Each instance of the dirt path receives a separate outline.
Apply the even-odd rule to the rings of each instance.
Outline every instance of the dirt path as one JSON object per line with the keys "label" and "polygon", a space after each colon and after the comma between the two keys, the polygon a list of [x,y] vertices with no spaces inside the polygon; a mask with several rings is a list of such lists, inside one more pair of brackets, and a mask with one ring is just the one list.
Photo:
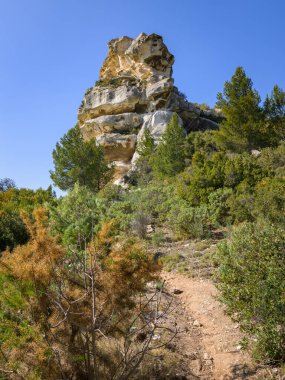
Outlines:
{"label": "dirt path", "polygon": [[224,312],[224,308],[217,299],[217,290],[211,280],[207,279],[190,278],[174,272],[170,273],[164,271],[163,276],[166,281],[167,288],[172,292],[176,289],[180,290],[181,294],[177,295],[181,301],[180,316],[178,319],[188,326],[185,333],[180,336],[179,345],[185,359],[184,361],[191,371],[193,378],[202,379],[228,380],[239,379],[258,379],[254,367],[248,354],[242,351],[239,343],[242,337],[242,335],[238,328]]}

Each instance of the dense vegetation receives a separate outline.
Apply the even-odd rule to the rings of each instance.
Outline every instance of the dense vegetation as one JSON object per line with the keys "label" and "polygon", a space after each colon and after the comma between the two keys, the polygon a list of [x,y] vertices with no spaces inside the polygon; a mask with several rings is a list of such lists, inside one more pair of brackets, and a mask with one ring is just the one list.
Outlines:
{"label": "dense vegetation", "polygon": [[28,232],[24,224],[20,215],[22,210],[31,213],[35,207],[55,203],[55,195],[50,186],[47,190],[39,189],[36,191],[24,188],[18,189],[15,184],[11,179],[3,178],[5,179],[0,180],[0,252],[6,249],[12,249],[19,244],[25,244],[28,240]]}
{"label": "dense vegetation", "polygon": [[[17,379],[170,379],[176,368],[171,360],[157,363],[152,353],[168,357],[167,342],[173,338],[166,332],[157,346],[152,338],[162,326],[164,311],[167,306],[162,300],[158,278],[160,266],[148,252],[148,246],[160,245],[165,231],[175,239],[185,238],[202,239],[222,233],[225,239],[220,245],[215,256],[218,286],[229,313],[237,320],[248,335],[247,345],[253,349],[257,358],[271,362],[284,362],[285,340],[285,284],[283,276],[285,268],[285,93],[277,85],[261,105],[260,97],[242,68],[238,68],[230,81],[226,82],[222,93],[218,95],[217,107],[221,108],[224,118],[218,131],[193,132],[186,136],[180,126],[178,115],[173,116],[158,147],[147,129],[138,148],[140,154],[136,169],[129,177],[129,189],[109,184],[113,166],[105,161],[101,148],[97,146],[95,140],[84,141],[78,127],[70,130],[57,145],[53,153],[55,168],[50,177],[58,187],[69,192],[63,197],[56,199],[51,188],[40,190],[17,189],[13,181],[5,179],[0,182],[0,248],[2,252],[0,261],[0,378]],[[150,238],[147,232],[150,224],[153,232]]]}
{"label": "dense vegetation", "polygon": [[109,167],[104,158],[104,154],[102,148],[96,144],[95,140],[86,141],[85,142],[79,127],[77,126],[69,130],[60,140],[53,152],[53,157],[55,170],[50,172],[54,184],[62,190],[72,189],[77,181],[81,186],[85,186],[95,192],[100,190],[110,179],[112,175],[112,167]]}

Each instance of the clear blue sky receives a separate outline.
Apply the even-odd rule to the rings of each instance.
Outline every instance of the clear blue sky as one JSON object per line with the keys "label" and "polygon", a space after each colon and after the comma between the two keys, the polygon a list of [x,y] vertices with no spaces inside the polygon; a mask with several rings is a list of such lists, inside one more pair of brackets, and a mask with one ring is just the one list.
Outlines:
{"label": "clear blue sky", "polygon": [[110,39],[124,35],[135,37],[141,32],[162,34],[170,51],[175,55],[174,76],[176,85],[194,102],[205,102],[214,106],[217,92],[222,90],[225,80],[229,79],[238,65],[242,65],[263,97],[270,92],[275,82],[285,89],[285,29],[284,25],[285,0],[84,0],[0,0],[0,127],[1,145],[0,178],[9,177],[15,180],[18,186],[31,188],[46,187],[51,183],[48,172],[52,167],[52,150],[61,136],[76,123],[76,113],[84,93],[98,78],[99,69],[107,52],[107,43]]}

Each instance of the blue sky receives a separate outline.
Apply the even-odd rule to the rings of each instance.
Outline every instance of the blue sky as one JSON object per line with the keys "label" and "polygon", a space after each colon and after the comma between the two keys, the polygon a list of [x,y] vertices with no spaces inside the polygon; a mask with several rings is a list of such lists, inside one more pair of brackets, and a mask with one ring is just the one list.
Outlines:
{"label": "blue sky", "polygon": [[135,37],[141,32],[161,34],[170,51],[175,55],[174,76],[176,85],[187,95],[190,101],[214,105],[217,92],[222,90],[225,80],[229,79],[238,65],[242,65],[263,98],[276,83],[285,89],[285,29],[284,24],[285,0],[131,0],[0,0],[0,131],[1,141],[0,178],[7,177],[13,178],[19,187],[45,188],[50,184],[49,171],[52,167],[52,150],[61,136],[76,123],[77,109],[87,88],[93,85],[98,78],[99,69],[107,53],[107,43],[110,39],[124,35]]}

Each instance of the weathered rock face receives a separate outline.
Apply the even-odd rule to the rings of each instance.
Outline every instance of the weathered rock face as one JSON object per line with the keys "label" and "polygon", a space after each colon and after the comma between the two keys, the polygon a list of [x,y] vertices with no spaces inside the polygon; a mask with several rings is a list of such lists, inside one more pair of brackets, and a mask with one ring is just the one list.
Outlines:
{"label": "weathered rock face", "polygon": [[219,115],[212,111],[202,111],[186,100],[173,84],[172,73],[172,66],[174,62],[174,58],[165,45],[161,36],[155,34],[147,35],[142,33],[135,39],[124,37],[114,39],[109,42],[109,51],[100,71],[100,79],[93,88],[88,89],[78,111],[78,122],[86,139],[95,138],[104,149],[107,159],[115,162],[117,168],[116,175],[117,181],[134,165],[137,158],[136,147],[146,128],[150,130],[157,144],[174,112],[179,115],[180,124],[186,131],[211,129],[216,128]]}
{"label": "weathered rock face", "polygon": [[108,45],[109,47],[109,53],[100,71],[100,80],[115,78],[119,76],[131,75],[141,80],[148,80],[154,76],[171,77],[172,71],[172,66],[174,62],[174,58],[165,45],[161,36],[154,34],[148,35],[141,33],[135,40],[128,37],[123,37],[111,40]]}
{"label": "weathered rock face", "polygon": [[[161,110],[148,114],[144,115],[143,119],[143,123],[141,128],[137,136],[137,145],[142,139],[146,129],[149,129],[154,140],[155,144],[158,144],[161,137],[165,131],[166,127],[170,121],[171,117],[173,116],[173,112],[168,110]],[[133,167],[140,155],[136,152],[134,152],[131,163]],[[182,129],[183,127],[183,120],[179,117],[179,124]]]}

